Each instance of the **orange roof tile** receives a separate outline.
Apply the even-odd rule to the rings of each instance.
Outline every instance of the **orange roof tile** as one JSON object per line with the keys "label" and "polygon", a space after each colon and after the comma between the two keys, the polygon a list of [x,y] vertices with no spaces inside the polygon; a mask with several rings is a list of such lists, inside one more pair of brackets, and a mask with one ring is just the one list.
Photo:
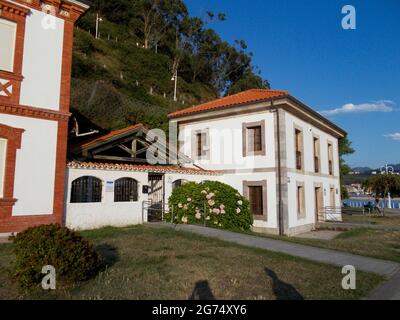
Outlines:
{"label": "orange roof tile", "polygon": [[101,142],[106,141],[112,138],[126,133],[132,130],[134,130],[145,126],[141,123],[137,123],[139,124],[132,125],[125,128],[113,131],[109,133],[96,138],[90,140],[86,140],[80,143],[76,144],[72,146],[73,149],[80,148],[85,148],[94,144]]}
{"label": "orange roof tile", "polygon": [[202,104],[194,106],[171,113],[167,117],[172,118],[186,115],[223,108],[235,106],[248,103],[252,103],[264,100],[280,97],[288,96],[288,91],[277,90],[259,89],[252,89],[228,96]]}
{"label": "orange roof tile", "polygon": [[89,162],[71,161],[66,164],[70,168],[75,168],[98,169],[106,169],[126,171],[132,171],[153,172],[166,173],[170,172],[179,173],[198,174],[211,175],[217,175],[220,173],[218,171],[214,171],[206,170],[198,168],[183,168],[170,165],[163,166],[159,165],[145,165],[131,164],[111,163]]}

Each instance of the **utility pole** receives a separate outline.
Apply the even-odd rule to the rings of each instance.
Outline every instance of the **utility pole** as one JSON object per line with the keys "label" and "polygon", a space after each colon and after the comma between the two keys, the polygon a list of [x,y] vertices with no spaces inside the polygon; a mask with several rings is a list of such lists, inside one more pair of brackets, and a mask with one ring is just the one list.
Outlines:
{"label": "utility pole", "polygon": [[101,16],[100,18],[98,13],[97,12],[96,17],[96,26],[95,39],[98,39],[99,37],[99,22],[103,21],[102,20]]}
{"label": "utility pole", "polygon": [[171,81],[175,81],[174,88],[174,101],[177,101],[177,88],[178,72],[176,68],[175,73],[172,78]]}

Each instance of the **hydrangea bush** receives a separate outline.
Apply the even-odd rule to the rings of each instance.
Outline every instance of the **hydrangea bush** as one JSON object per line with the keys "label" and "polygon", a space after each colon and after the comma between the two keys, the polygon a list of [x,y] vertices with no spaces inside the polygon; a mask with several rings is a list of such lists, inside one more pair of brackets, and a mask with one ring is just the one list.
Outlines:
{"label": "hydrangea bush", "polygon": [[179,224],[205,224],[225,229],[236,230],[249,230],[253,222],[253,217],[250,211],[250,206],[248,200],[243,197],[237,190],[226,184],[214,181],[207,181],[199,184],[194,182],[190,182],[175,189],[169,199],[170,214],[166,217],[170,222],[173,214],[173,222]]}

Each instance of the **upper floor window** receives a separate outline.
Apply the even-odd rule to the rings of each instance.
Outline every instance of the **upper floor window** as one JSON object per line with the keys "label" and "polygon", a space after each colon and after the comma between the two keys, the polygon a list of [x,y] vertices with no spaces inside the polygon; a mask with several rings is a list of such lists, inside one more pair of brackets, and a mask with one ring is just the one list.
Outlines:
{"label": "upper floor window", "polygon": [[138,201],[138,183],[135,179],[131,178],[122,178],[115,181],[114,192],[114,201],[117,202],[133,202]]}
{"label": "upper floor window", "polygon": [[6,156],[7,144],[7,140],[2,138],[0,138],[0,198],[4,198],[4,186],[5,174]]}
{"label": "upper floor window", "polygon": [[303,134],[301,130],[299,129],[295,129],[295,153],[296,169],[298,170],[302,170],[303,168]]}
{"label": "upper floor window", "polygon": [[90,176],[84,176],[77,179],[72,182],[71,191],[71,203],[82,203],[101,202],[102,194],[102,181],[96,177]]}
{"label": "upper floor window", "polygon": [[194,158],[200,160],[209,158],[209,131],[210,130],[207,129],[203,130],[199,130],[195,131],[193,135],[194,139],[192,139],[192,154]]}
{"label": "upper floor window", "polygon": [[206,134],[205,132],[201,132],[196,134],[196,153],[197,157],[202,157],[206,155],[206,149],[205,151],[206,141]]}
{"label": "upper floor window", "polygon": [[329,175],[333,175],[333,147],[332,143],[328,143],[328,167]]}
{"label": "upper floor window", "polygon": [[249,123],[243,123],[243,156],[265,155],[265,121]]}
{"label": "upper floor window", "polygon": [[0,70],[4,71],[13,72],[14,70],[14,57],[16,37],[17,23],[0,18],[0,40],[1,38],[0,45]]}
{"label": "upper floor window", "polygon": [[313,139],[313,145],[314,167],[314,171],[315,173],[319,173],[320,171],[320,143],[319,138],[315,137]]}

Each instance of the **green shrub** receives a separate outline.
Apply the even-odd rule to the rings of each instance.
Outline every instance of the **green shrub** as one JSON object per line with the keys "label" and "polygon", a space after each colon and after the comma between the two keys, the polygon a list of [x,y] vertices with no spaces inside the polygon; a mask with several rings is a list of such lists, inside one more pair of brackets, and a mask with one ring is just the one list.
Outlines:
{"label": "green shrub", "polygon": [[175,189],[169,199],[169,205],[171,213],[166,219],[172,219],[172,213],[174,217],[174,223],[181,224],[205,224],[225,229],[236,230],[249,230],[253,222],[253,217],[250,211],[250,207],[249,203],[237,190],[226,184],[214,181],[207,181],[199,184],[194,182],[190,182]]}
{"label": "green shrub", "polygon": [[24,287],[32,287],[40,283],[44,276],[41,272],[44,266],[50,265],[55,267],[57,283],[65,283],[82,281],[92,277],[101,265],[100,258],[89,242],[85,240],[77,233],[57,224],[52,224],[27,229],[17,235],[14,239],[16,260],[15,265],[15,276],[19,283]]}

